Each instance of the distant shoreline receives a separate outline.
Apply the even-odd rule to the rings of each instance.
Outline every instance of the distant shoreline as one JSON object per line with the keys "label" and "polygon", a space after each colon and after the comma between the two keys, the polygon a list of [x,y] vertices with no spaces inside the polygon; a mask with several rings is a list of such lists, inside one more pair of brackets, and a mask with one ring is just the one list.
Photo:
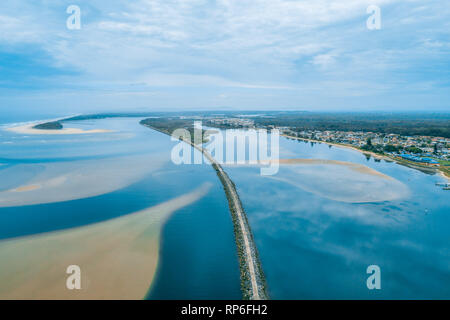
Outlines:
{"label": "distant shoreline", "polygon": [[[161,231],[164,224],[175,212],[192,204],[204,197],[210,191],[211,185],[206,183],[192,191],[128,214],[107,220],[83,226],[10,239],[0,241],[0,261],[9,261],[0,270],[0,299],[14,300],[18,299],[35,300],[125,300],[136,300],[145,298],[154,280],[159,261]],[[82,267],[81,290],[70,291],[64,285],[66,278],[65,268],[74,263]]]}
{"label": "distant shoreline", "polygon": [[[305,141],[317,143],[323,143],[329,145],[352,150],[360,152],[360,153],[370,155],[379,160],[385,160],[392,161],[400,165],[407,166],[414,169],[419,170],[417,167],[423,167],[419,165],[414,163],[410,163],[406,161],[403,163],[399,160],[395,158],[390,156],[377,154],[373,152],[360,149],[356,147],[349,145],[335,143],[305,138],[290,136],[291,135],[282,134],[281,136],[292,139]],[[450,177],[443,171],[439,168],[434,168],[426,166],[423,166],[424,169],[435,171],[439,175],[444,178],[450,183]]]}

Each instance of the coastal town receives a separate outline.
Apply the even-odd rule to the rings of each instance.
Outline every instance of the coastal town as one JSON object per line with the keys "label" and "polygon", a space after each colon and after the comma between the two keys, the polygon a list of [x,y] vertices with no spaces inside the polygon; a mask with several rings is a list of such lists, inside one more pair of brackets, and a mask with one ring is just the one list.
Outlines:
{"label": "coastal town", "polygon": [[262,127],[257,125],[254,120],[242,117],[229,118],[225,117],[223,118],[213,118],[207,119],[208,125],[223,128],[261,129],[278,129],[284,136],[315,142],[322,142],[352,147],[364,152],[386,157],[407,164],[418,166],[438,168],[448,177],[450,177],[450,139],[444,137],[424,136],[408,136],[392,133],[388,134],[384,133],[357,131],[310,130],[294,127],[269,125]]}
{"label": "coastal town", "polygon": [[442,137],[416,136],[403,136],[396,134],[386,134],[370,132],[362,132],[322,131],[313,130],[303,131],[295,131],[290,128],[277,128],[287,135],[302,138],[326,142],[350,145],[368,151],[372,151],[376,153],[396,155],[408,155],[407,159],[416,159],[415,161],[433,164],[439,164],[438,160],[447,161],[450,157],[449,151],[450,145],[450,140]]}

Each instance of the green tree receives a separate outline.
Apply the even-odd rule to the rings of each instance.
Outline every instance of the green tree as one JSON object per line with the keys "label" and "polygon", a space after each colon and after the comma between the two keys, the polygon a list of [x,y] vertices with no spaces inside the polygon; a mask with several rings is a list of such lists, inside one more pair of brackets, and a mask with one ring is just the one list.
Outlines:
{"label": "green tree", "polygon": [[412,153],[419,154],[423,153],[423,150],[414,146],[410,146],[410,147],[405,148],[405,150]]}
{"label": "green tree", "polygon": [[389,152],[397,152],[402,148],[392,145],[387,145],[384,147],[384,151]]}

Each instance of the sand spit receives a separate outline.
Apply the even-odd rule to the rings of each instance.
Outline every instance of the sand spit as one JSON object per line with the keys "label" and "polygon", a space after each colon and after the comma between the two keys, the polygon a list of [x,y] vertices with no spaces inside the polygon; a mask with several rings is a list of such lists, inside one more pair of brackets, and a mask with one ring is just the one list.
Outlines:
{"label": "sand spit", "polygon": [[410,190],[406,185],[394,178],[364,165],[356,163],[343,161],[322,159],[282,159],[278,160],[272,160],[237,163],[229,163],[223,164],[232,167],[255,166],[265,166],[277,161],[280,166],[279,172],[275,175],[271,176],[265,176],[265,178],[279,181],[321,197],[332,200],[349,203],[370,203],[388,201],[392,201],[407,198],[410,194]]}
{"label": "sand spit", "polygon": [[243,164],[238,164],[234,166],[256,166],[267,165],[271,162],[278,162],[280,166],[279,172],[273,176],[264,176],[267,178],[282,182],[321,197],[336,201],[350,203],[369,203],[398,200],[409,196],[410,192],[407,186],[393,177],[384,174],[362,164],[335,160],[319,159],[282,159],[278,160],[265,161]]}
{"label": "sand spit", "polygon": [[6,128],[6,130],[12,132],[21,134],[40,135],[66,135],[85,134],[89,134],[102,133],[113,132],[110,130],[101,129],[85,130],[77,128],[65,128],[58,130],[45,130],[32,128],[40,123],[34,123],[32,124],[23,125]]}
{"label": "sand spit", "polygon": [[36,190],[42,187],[39,185],[29,185],[25,186],[19,187],[15,189],[9,190],[11,192],[26,192]]}
{"label": "sand spit", "polygon": [[254,161],[238,163],[228,162],[224,163],[225,166],[260,166],[258,165],[266,166],[272,163],[277,163],[280,165],[336,165],[346,167],[356,172],[380,177],[386,179],[392,179],[391,177],[377,171],[371,168],[364,165],[351,162],[341,161],[336,160],[318,159],[280,159],[278,160],[272,160]]}
{"label": "sand spit", "polygon": [[279,173],[275,176],[268,176],[268,178],[280,181],[308,192],[315,195],[332,200],[349,203],[369,203],[398,200],[410,196],[409,188],[401,182],[393,178],[363,165],[338,161],[326,160],[293,159],[288,161],[289,165],[281,165]]}
{"label": "sand spit", "polygon": [[[9,240],[0,241],[0,260],[2,264],[0,271],[0,299],[57,299],[61,300],[94,299],[140,299],[144,298],[151,284],[157,267],[161,226],[172,213],[195,202],[207,194],[211,185],[205,184],[192,192],[150,208],[125,216],[104,222],[74,229]],[[69,275],[66,272],[68,265],[78,265],[81,269],[81,290],[68,290],[65,285]]]}
{"label": "sand spit", "polygon": [[396,179],[364,165],[350,162],[322,159],[279,159],[281,160],[263,161],[248,163],[240,163],[236,164],[230,163],[225,164],[232,167],[247,166],[261,166],[268,165],[272,162],[278,162],[280,166],[279,171],[276,175],[270,176],[265,176],[265,178],[276,180],[290,185],[324,198],[336,201],[351,203],[369,203],[398,200],[408,197],[410,194],[409,188],[404,184]]}
{"label": "sand spit", "polygon": [[267,289],[265,277],[261,265],[248,220],[240,199],[234,184],[220,165],[211,155],[207,150],[194,144],[190,141],[183,141],[192,146],[204,155],[213,167],[222,184],[229,202],[229,207],[232,219],[234,225],[235,237],[238,253],[241,275],[241,288],[244,300],[263,300],[268,299]]}
{"label": "sand spit", "polygon": [[41,204],[73,200],[96,196],[117,190],[128,186],[140,180],[146,175],[156,171],[167,162],[163,155],[153,154],[144,154],[103,159],[85,160],[62,162],[31,164],[20,164],[0,171],[0,188],[3,181],[10,182],[16,178],[15,174],[19,169],[28,171],[37,170],[37,173],[30,178],[15,185],[11,185],[8,190],[0,191],[0,207],[6,207]]}
{"label": "sand spit", "polygon": [[377,176],[384,179],[393,179],[393,178],[364,165],[355,163],[335,160],[319,159],[280,159],[279,162],[280,165],[287,165],[291,164],[293,165],[297,164],[312,165],[334,165],[343,166],[348,168],[356,172],[370,175]]}

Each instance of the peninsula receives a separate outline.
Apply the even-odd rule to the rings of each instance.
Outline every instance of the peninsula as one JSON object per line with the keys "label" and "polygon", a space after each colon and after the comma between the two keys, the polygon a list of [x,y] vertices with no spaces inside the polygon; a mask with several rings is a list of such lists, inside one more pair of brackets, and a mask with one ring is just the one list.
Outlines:
{"label": "peninsula", "polygon": [[[252,233],[244,210],[234,184],[220,165],[201,145],[189,140],[183,138],[182,141],[189,144],[200,152],[206,157],[213,167],[224,188],[228,201],[233,223],[240,268],[241,288],[244,300],[264,300],[268,299],[267,286]],[[169,122],[160,120],[156,123],[166,123],[166,126],[159,125],[155,125],[155,119],[145,119],[140,122],[142,125],[169,135],[171,135]]]}

